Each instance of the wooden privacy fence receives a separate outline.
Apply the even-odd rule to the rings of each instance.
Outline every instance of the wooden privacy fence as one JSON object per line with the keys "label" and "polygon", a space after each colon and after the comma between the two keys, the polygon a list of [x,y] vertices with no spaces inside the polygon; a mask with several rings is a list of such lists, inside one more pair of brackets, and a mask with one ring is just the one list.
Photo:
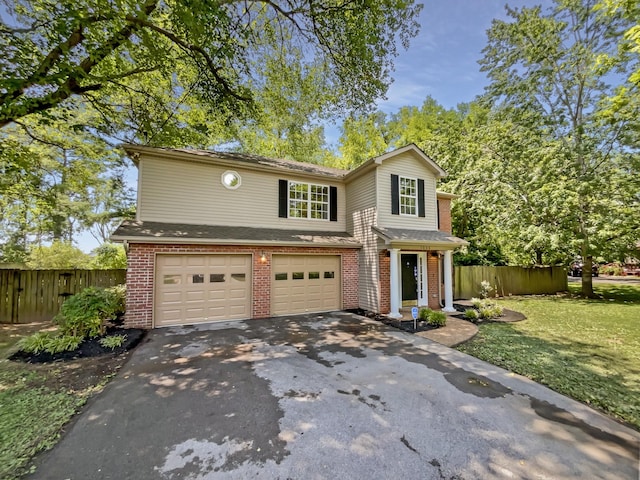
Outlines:
{"label": "wooden privacy fence", "polygon": [[499,296],[529,294],[551,294],[568,289],[567,272],[566,267],[545,267],[489,266],[455,266],[455,285],[454,298],[459,299],[467,299],[480,296],[480,286],[482,281],[488,281],[495,290],[490,294]]}
{"label": "wooden privacy fence", "polygon": [[0,323],[26,323],[38,321],[50,321],[59,311],[60,307],[66,298],[90,286],[107,287],[125,283],[126,270],[27,270],[12,269],[8,270],[0,270]]}

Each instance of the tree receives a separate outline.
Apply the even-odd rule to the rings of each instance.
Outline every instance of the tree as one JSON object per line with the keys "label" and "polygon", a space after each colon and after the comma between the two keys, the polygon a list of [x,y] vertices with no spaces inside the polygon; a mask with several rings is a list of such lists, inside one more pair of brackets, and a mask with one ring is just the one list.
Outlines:
{"label": "tree", "polygon": [[36,269],[77,269],[88,268],[90,261],[89,256],[73,245],[69,242],[54,241],[50,246],[37,246],[32,249],[27,259],[26,263],[29,268]]}
{"label": "tree", "polygon": [[633,150],[623,146],[625,128],[635,115],[618,116],[604,115],[603,106],[608,98],[621,91],[627,75],[619,75],[629,69],[629,59],[617,55],[617,40],[621,32],[629,27],[629,22],[617,15],[608,16],[598,15],[591,0],[556,0],[556,8],[544,14],[540,7],[507,10],[512,22],[494,20],[488,35],[488,41],[481,64],[491,82],[486,91],[486,100],[508,113],[514,124],[531,131],[537,130],[557,147],[553,172],[555,192],[562,192],[561,198],[554,198],[554,202],[566,202],[570,208],[559,208],[561,229],[570,233],[571,243],[584,260],[582,292],[586,296],[593,296],[591,273],[592,258],[614,239],[623,239],[629,245],[635,241],[633,224],[637,230],[637,213],[628,217],[629,210],[638,210],[637,172],[632,159],[637,153],[637,144]]}
{"label": "tree", "polygon": [[127,269],[127,259],[125,250],[123,246],[110,243],[104,243],[92,251],[94,255],[90,263],[90,267],[96,269]]}
{"label": "tree", "polygon": [[[304,53],[298,60],[303,67],[310,66],[319,69],[323,81],[334,96],[320,109],[338,111],[364,108],[387,90],[398,41],[406,47],[419,28],[416,19],[422,7],[411,0],[358,0],[336,4],[330,0],[238,1],[210,2],[162,2],[158,0],[90,1],[5,0],[7,19],[0,22],[0,49],[4,52],[0,62],[0,128],[31,114],[44,114],[75,97],[80,97],[108,119],[140,110],[157,109],[172,115],[145,93],[144,87],[162,85],[163,92],[172,98],[171,107],[180,113],[186,95],[195,98],[208,116],[223,124],[250,115],[255,105],[256,96],[250,85],[259,85],[264,74],[262,61],[282,58],[280,50],[298,48]],[[123,110],[122,98],[131,98],[128,112]],[[145,115],[137,120],[142,123],[158,118]]]}
{"label": "tree", "polygon": [[133,201],[123,183],[124,158],[122,152],[112,148],[108,143],[76,126],[92,122],[88,112],[79,111],[71,112],[63,119],[49,119],[48,126],[27,117],[0,131],[0,162],[0,237],[4,241],[1,250],[3,258],[18,260],[28,252],[30,246],[53,240],[71,242],[80,230],[95,228],[104,236],[106,226],[112,227],[113,223],[129,213]]}
{"label": "tree", "polygon": [[369,159],[382,154],[387,150],[390,144],[387,131],[386,115],[380,111],[368,114],[349,116],[343,123],[339,149],[342,154],[329,165],[337,168],[348,169],[354,168]]}

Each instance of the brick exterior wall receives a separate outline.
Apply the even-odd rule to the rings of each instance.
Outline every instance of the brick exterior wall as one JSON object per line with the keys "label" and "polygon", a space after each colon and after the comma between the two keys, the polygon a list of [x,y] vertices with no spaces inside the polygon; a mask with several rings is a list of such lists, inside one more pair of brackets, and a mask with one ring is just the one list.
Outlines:
{"label": "brick exterior wall", "polygon": [[379,313],[384,314],[388,314],[390,311],[390,258],[387,254],[388,250],[381,250],[379,253],[379,288],[380,296]]}
{"label": "brick exterior wall", "polygon": [[[262,247],[240,246],[147,244],[131,243],[128,250],[127,289],[127,309],[125,317],[125,326],[131,328],[152,328],[154,278],[155,268],[155,253],[179,254],[184,253],[232,253],[253,255],[252,288],[253,295],[252,318],[264,318],[270,316],[271,298],[271,254],[341,255],[342,261],[341,275],[342,295],[342,309],[358,308],[358,249],[324,248],[292,247]],[[263,251],[266,255],[267,261],[263,263],[261,258]]]}
{"label": "brick exterior wall", "polygon": [[451,208],[451,199],[439,198],[438,197],[439,230],[448,233],[452,233]]}
{"label": "brick exterior wall", "polygon": [[[380,298],[379,313],[387,315],[390,311],[390,258],[387,254],[386,250],[379,251],[379,284]],[[427,282],[428,306],[432,309],[440,309],[439,287],[438,282],[440,282],[438,262],[441,260],[436,256],[432,256],[432,251],[427,251]],[[444,292],[444,285],[441,290]]]}
{"label": "brick exterior wall", "polygon": [[427,282],[428,306],[432,309],[440,309],[439,286],[440,279],[438,274],[439,272],[439,257],[431,255],[433,252],[427,252]]}

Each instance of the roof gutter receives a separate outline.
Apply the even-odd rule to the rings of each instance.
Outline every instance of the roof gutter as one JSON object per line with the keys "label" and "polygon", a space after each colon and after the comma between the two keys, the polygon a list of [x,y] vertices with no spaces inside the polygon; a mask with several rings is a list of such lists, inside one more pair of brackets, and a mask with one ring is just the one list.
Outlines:
{"label": "roof gutter", "polygon": [[238,239],[209,239],[182,237],[178,238],[135,236],[127,236],[111,235],[111,240],[115,242],[123,242],[129,244],[139,243],[152,244],[189,244],[212,245],[228,245],[259,246],[292,246],[322,248],[346,248],[361,249],[362,243],[351,243],[329,242],[315,243],[300,241],[262,241]]}

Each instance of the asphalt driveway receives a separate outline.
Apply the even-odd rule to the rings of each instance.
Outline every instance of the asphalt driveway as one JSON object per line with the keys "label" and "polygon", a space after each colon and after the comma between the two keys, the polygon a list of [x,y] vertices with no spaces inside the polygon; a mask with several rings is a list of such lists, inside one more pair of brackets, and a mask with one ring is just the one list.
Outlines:
{"label": "asphalt driveway", "polygon": [[332,479],[464,479],[511,478],[552,479],[571,478],[638,479],[640,435],[585,406],[520,377],[456,351],[358,316],[340,313],[153,330],[120,373],[84,410],[57,446],[39,459],[37,472],[30,478],[53,479]]}

